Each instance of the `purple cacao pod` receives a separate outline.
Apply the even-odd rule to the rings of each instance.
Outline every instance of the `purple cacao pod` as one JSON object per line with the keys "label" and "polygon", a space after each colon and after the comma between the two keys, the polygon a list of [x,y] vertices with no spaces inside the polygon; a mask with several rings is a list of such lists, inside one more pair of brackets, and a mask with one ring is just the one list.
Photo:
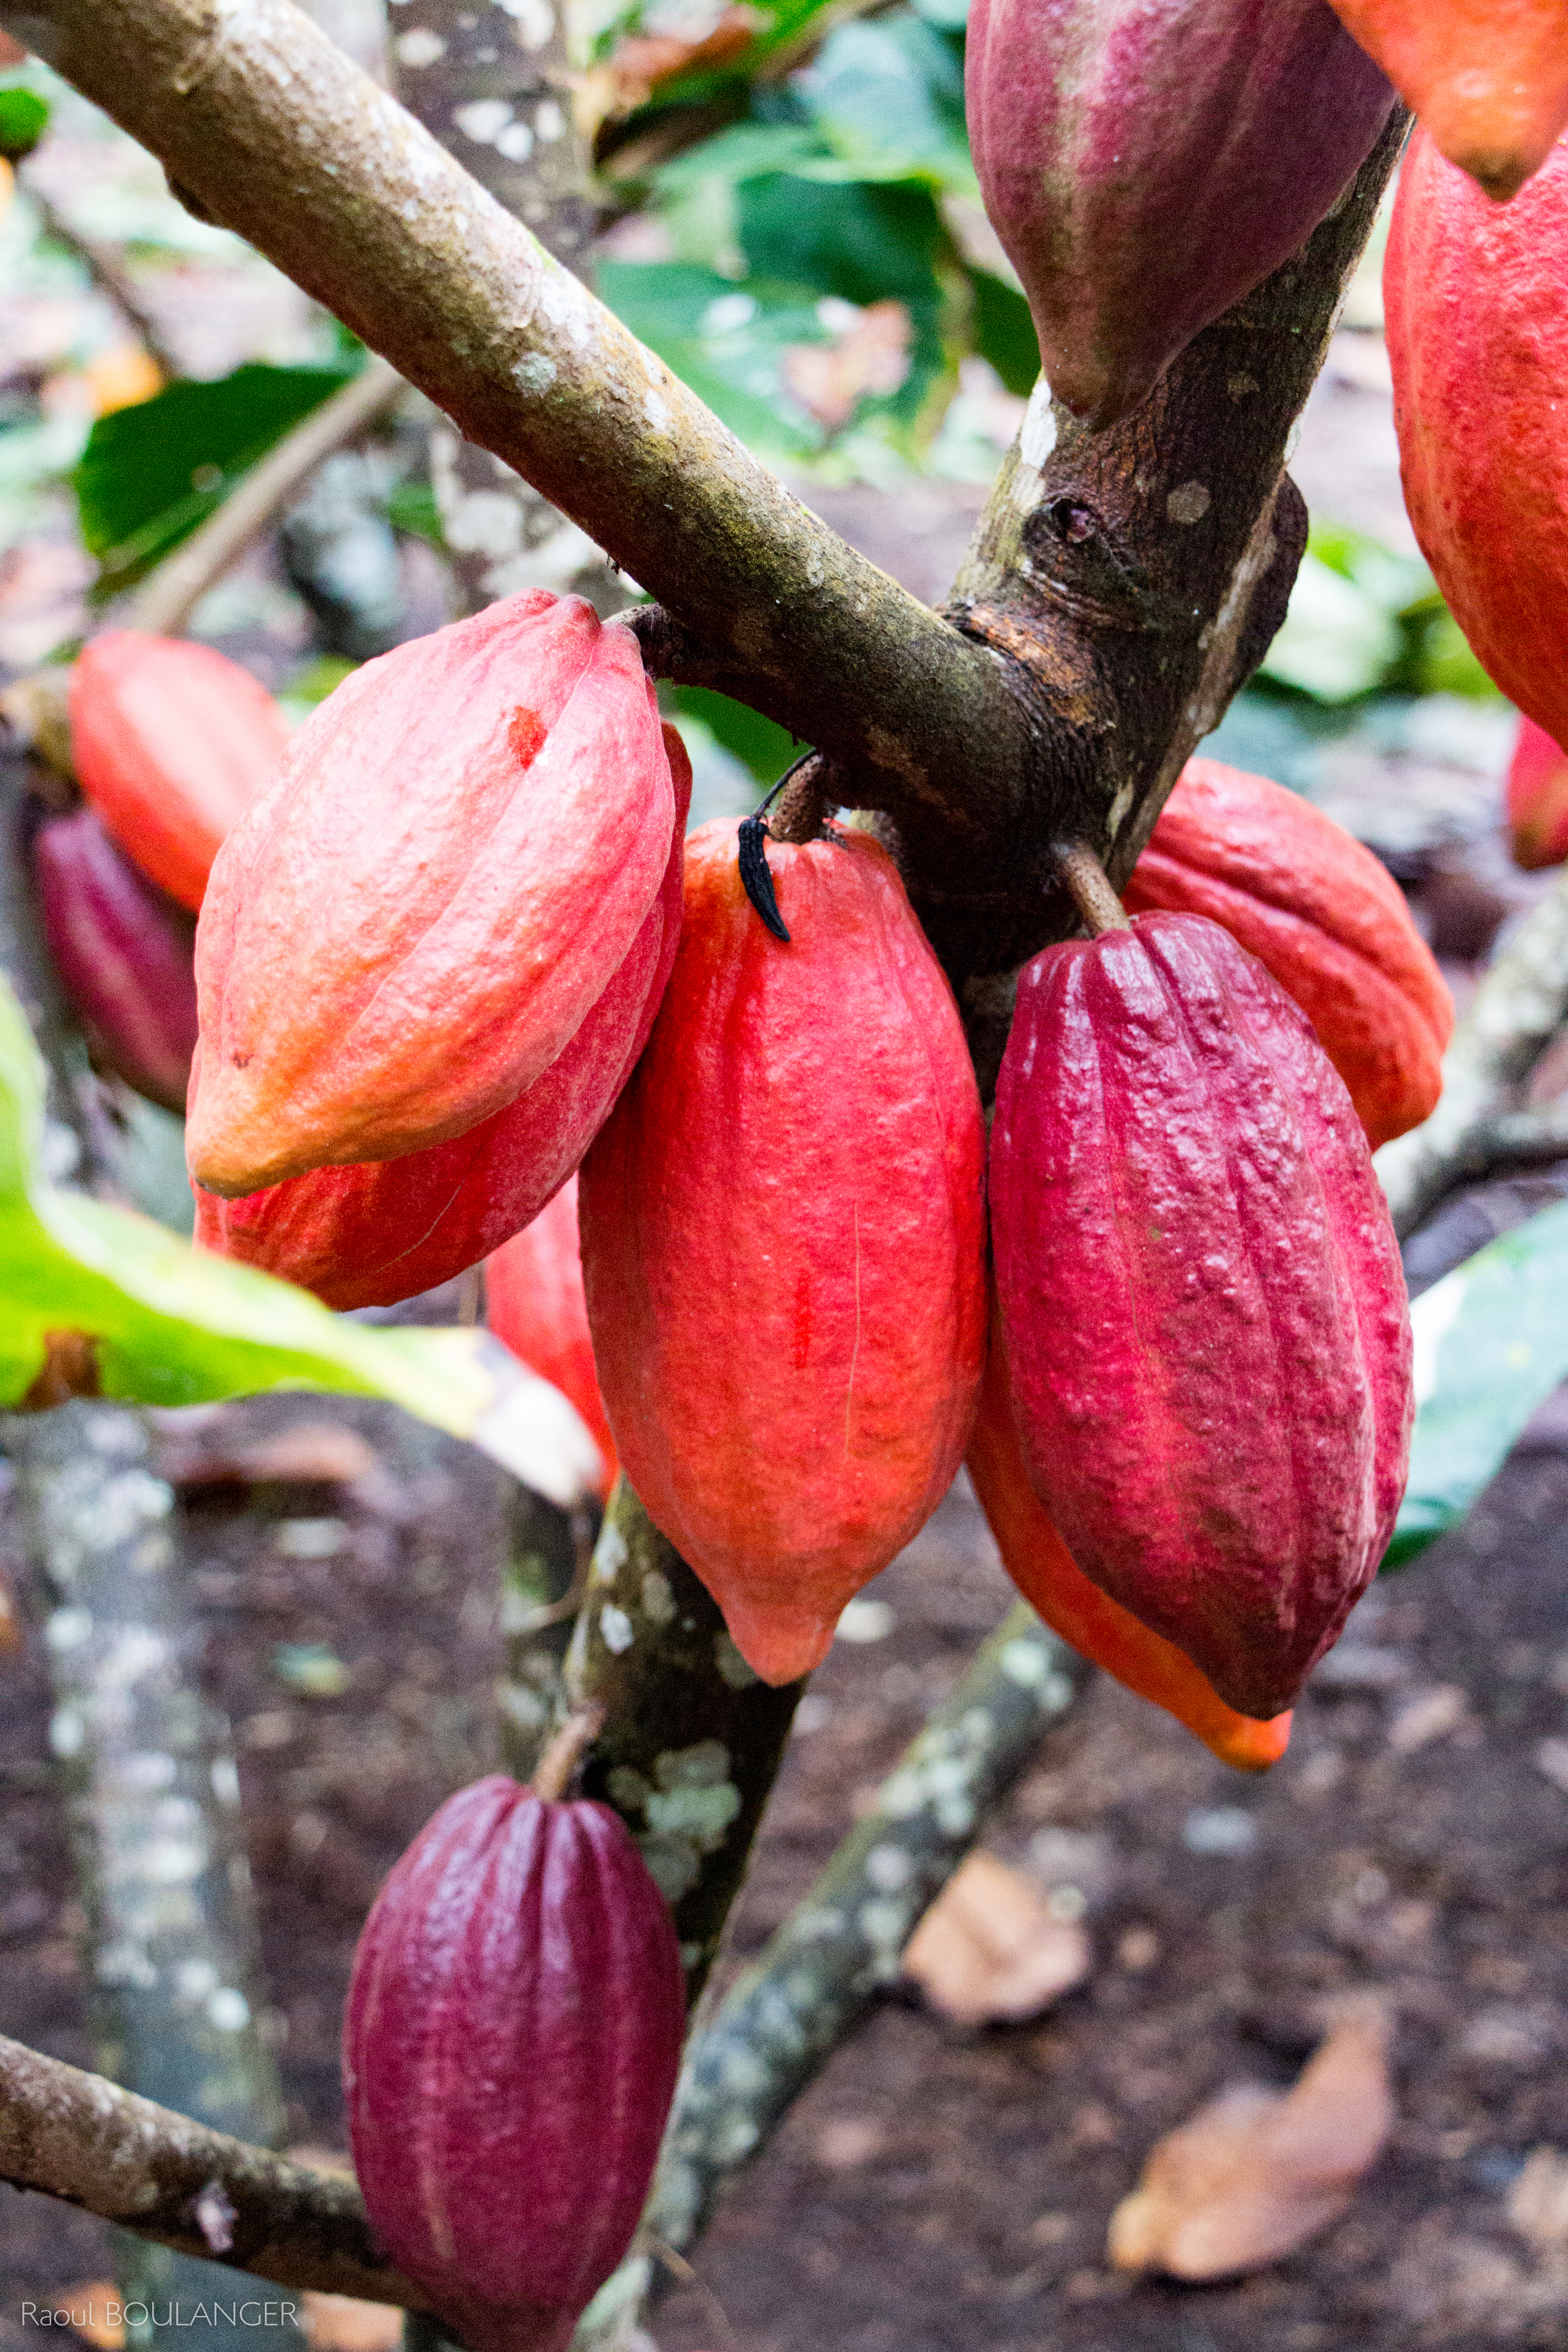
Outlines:
{"label": "purple cacao pod", "polygon": [[137,1092],[172,1110],[183,1112],[197,1033],[197,1008],[194,965],[195,920],[135,870],[90,809],[45,821],[33,841],[33,861],[47,944],[59,978],[100,1057]]}
{"label": "purple cacao pod", "polygon": [[974,0],[967,34],[966,91],[971,142],[987,212],[1025,287],[1052,394],[1098,430],[1136,409],[1185,343],[1282,264],[1331,208],[1370,151],[1394,102],[1391,86],[1322,0]]}
{"label": "purple cacao pod", "polygon": [[546,1802],[502,1774],[464,1790],[441,1808],[395,1866],[374,1905],[357,1948],[344,2021],[343,2070],[353,2162],[373,2225],[393,2262],[428,2294],[439,2315],[483,2352],[564,2352],[578,2316],[627,2250],[646,2199],[675,2084],[684,2025],[683,1979],[671,1917],[625,1825],[594,1801]]}
{"label": "purple cacao pod", "polygon": [[1258,961],[1206,918],[1159,912],[1091,940],[1048,948],[1026,970],[998,1085],[991,1161],[992,1223],[999,1298],[1020,1437],[1031,1481],[1084,1573],[1146,1624],[1189,1654],[1230,1706],[1264,1720],[1283,1712],[1377,1570],[1404,1489],[1412,1412],[1409,1323],[1399,1253],[1351,1097],[1302,1013]]}

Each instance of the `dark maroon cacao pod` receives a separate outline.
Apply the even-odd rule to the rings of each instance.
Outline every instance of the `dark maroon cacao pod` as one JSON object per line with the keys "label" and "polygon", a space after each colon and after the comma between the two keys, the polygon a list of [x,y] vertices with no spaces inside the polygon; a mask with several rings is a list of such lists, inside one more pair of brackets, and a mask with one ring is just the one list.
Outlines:
{"label": "dark maroon cacao pod", "polygon": [[197,1032],[193,920],[174,901],[142,877],[115,845],[94,812],[84,809],[44,823],[34,840],[33,860],[47,944],[60,980],[100,1057],[137,1092],[172,1110],[183,1112]]}
{"label": "dark maroon cacao pod", "polygon": [[623,1822],[594,1801],[545,1802],[504,1775],[493,1775],[453,1797],[422,1831],[384,1884],[359,1940],[344,2021],[343,2070],[353,2161],[373,2225],[393,2263],[428,2294],[438,2313],[480,2352],[565,2352],[577,2317],[626,2252],[646,2199],[676,2081],[684,2022],[683,1979],[670,1916]]}

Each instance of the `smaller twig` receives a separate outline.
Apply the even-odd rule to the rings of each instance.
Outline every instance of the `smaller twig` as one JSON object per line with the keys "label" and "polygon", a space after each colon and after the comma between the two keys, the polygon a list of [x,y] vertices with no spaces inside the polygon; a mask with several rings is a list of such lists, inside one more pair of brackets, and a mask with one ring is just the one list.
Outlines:
{"label": "smaller twig", "polygon": [[128,605],[121,625],[155,635],[180,635],[203,596],[279,515],[311,474],[330,455],[359,438],[406,388],[401,376],[381,358],[372,358],[359,374],[299,424],[246,478],[211,517],[159,566]]}
{"label": "smaller twig", "polygon": [[530,1782],[533,1793],[546,1803],[559,1801],[567,1794],[590,1746],[605,1721],[605,1706],[598,1701],[590,1701],[574,1711],[548,1740]]}
{"label": "smaller twig", "polygon": [[1443,1061],[1443,1095],[1424,1125],[1384,1146],[1375,1161],[1397,1233],[1405,1237],[1452,1184],[1487,1162],[1490,1137],[1506,1128],[1521,1084],[1568,1019],[1568,874],[1567,869],[1549,894],[1520,922],[1486,973],[1452,1037]]}
{"label": "smaller twig", "polygon": [[93,281],[121,312],[164,377],[171,380],[181,373],[180,362],[120,259],[102,244],[74,227],[29,172],[23,184],[48,237],[75,255],[84,265]]}
{"label": "smaller twig", "polygon": [[1075,842],[1056,845],[1052,854],[1055,865],[1092,938],[1114,929],[1131,929],[1131,921],[1099,860],[1085,844]]}
{"label": "smaller twig", "polygon": [[[384,2262],[374,2239],[359,2189],[352,2178],[318,2171],[204,2126],[91,2074],[0,2038],[0,2179],[79,2206],[148,2241],[282,2284],[339,2294],[423,2310],[430,2307],[423,2293]],[[232,2245],[220,2252],[203,2227],[196,2205],[216,2190],[232,2209]]]}
{"label": "smaller twig", "polygon": [[1472,1133],[1463,1170],[1464,1174],[1477,1176],[1507,1165],[1555,1159],[1568,1153],[1568,1101],[1559,1099],[1544,1107],[1503,1113],[1479,1124]]}
{"label": "smaller twig", "polygon": [[826,782],[830,768],[819,753],[812,752],[800,760],[774,789],[777,795],[768,817],[768,832],[774,840],[785,844],[804,845],[820,838],[830,803]]}

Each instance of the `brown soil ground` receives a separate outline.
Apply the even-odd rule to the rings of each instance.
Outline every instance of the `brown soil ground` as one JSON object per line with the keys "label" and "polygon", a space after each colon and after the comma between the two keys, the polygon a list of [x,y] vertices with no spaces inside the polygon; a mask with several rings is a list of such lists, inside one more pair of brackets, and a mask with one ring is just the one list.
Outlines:
{"label": "brown soil ground", "polygon": [[[1089,1981],[1034,2025],[963,2034],[902,1996],[881,2005],[732,2191],[699,2256],[700,2292],[682,2288],[655,2323],[667,2352],[1378,2352],[1561,2344],[1568,2334],[1568,2244],[1529,2242],[1509,2221],[1509,2193],[1532,2149],[1568,2147],[1568,1979],[1563,1794],[1537,1759],[1568,1717],[1568,1415],[1545,1413],[1464,1531],[1378,1589],[1307,1697],[1289,1759],[1263,1782],[1235,1777],[1155,1711],[1102,1682],[1075,1722],[1048,1742],[988,1840],[997,1853],[1086,1897],[1097,1960]],[[490,1766],[496,1479],[479,1458],[382,1408],[331,1408],[373,1440],[379,1467],[352,1486],[190,1490],[184,1512],[211,1688],[233,1720],[294,2137],[339,2145],[336,2021],[357,1925],[383,1871],[444,1793]],[[1337,1992],[1378,1988],[1395,2006],[1399,2128],[1347,2219],[1303,2252],[1242,2284],[1198,2290],[1123,2280],[1105,2266],[1105,2223],[1154,2139],[1227,2080],[1289,2081]],[[750,1954],[794,1902],[1008,1597],[973,1502],[961,1489],[875,1589],[894,1612],[885,1639],[837,1649],[814,1685],[734,1926],[733,1958]],[[79,2063],[89,2059],[60,1816],[47,1781],[46,1675],[12,1517],[5,1553],[32,1628],[26,1656],[1,1667],[0,2029]],[[0,2188],[0,2347],[18,2339],[21,2302],[108,2273],[106,2233],[89,2217]],[[279,1644],[322,1643],[349,1670],[341,1697],[304,1698],[279,1678]],[[324,1413],[321,1401],[289,1398],[224,1409],[247,1433]],[[289,1556],[297,1520],[337,1521],[341,1549],[314,1559]]]}

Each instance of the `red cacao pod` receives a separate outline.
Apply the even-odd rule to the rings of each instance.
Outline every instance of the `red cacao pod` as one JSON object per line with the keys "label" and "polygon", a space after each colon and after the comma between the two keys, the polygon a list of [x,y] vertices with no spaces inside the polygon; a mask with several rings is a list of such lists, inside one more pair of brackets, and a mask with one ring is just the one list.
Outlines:
{"label": "red cacao pod", "polygon": [[1507,803],[1511,852],[1516,863],[1527,870],[1538,870],[1563,863],[1568,856],[1568,759],[1556,741],[1531,719],[1521,718],[1508,777]]}
{"label": "red cacao pod", "polygon": [[1123,895],[1129,910],[1200,913],[1218,923],[1259,960],[1303,1010],[1348,1089],[1373,1149],[1423,1121],[1441,1091],[1441,1056],[1453,1028],[1453,1003],[1436,961],[1415,928],[1401,889],[1378,859],[1334,821],[1291,791],[1210,760],[1193,759],[1175,786]]}
{"label": "red cacao pod", "polygon": [[999,1080],[991,1154],[992,1223],[999,1300],[1020,1438],[1031,1480],[1079,1568],[1123,1607],[1190,1655],[1227,1705],[1264,1721],[1283,1712],[1377,1570],[1404,1491],[1411,1415],[1409,1323],[1397,1246],[1353,1107],[1300,1012],[1261,966],[1215,925],[1194,915],[1152,914],[1095,940],[1047,949],[1026,971]]}
{"label": "red cacao pod", "polygon": [[1200,331],[1286,261],[1334,205],[1373,145],[1394,101],[1391,87],[1321,0],[973,0],[967,37],[966,90],[971,145],[987,211],[1027,294],[1051,393],[1098,430],[1119,420],[1143,402],[1173,359]]}
{"label": "red cacao pod", "polygon": [[338,1309],[394,1303],[454,1277],[531,1223],[578,1164],[642,1052],[673,963],[681,919],[683,830],[691,786],[691,769],[678,731],[665,728],[677,813],[664,880],[624,962],[556,1060],[511,1103],[462,1136],[393,1160],[322,1168],[230,1202],[197,1189],[196,1239],[202,1245],[297,1283]]}
{"label": "red cacao pod", "polygon": [[187,913],[145,880],[121,853],[91,809],[44,822],[33,841],[32,856],[47,940],[60,980],[100,1058],[139,1093],[172,1110],[183,1111],[197,1029],[193,927]]}
{"label": "red cacao pod", "polygon": [[147,877],[192,912],[200,909],[214,856],[257,793],[269,781],[289,740],[288,724],[272,698],[249,673],[214,649],[197,643],[117,630],[89,640],[71,671],[68,705],[72,762],[83,792],[116,840]]}
{"label": "red cacao pod", "polygon": [[1498,207],[1418,130],[1405,158],[1384,272],[1387,330],[1405,501],[1419,541],[1451,611],[1483,666],[1507,696],[1557,741],[1568,740],[1568,665],[1561,658],[1563,614],[1568,604],[1568,445],[1562,429],[1562,390],[1568,352],[1568,142],[1560,142],[1538,174],[1507,207]]}
{"label": "red cacao pod", "polygon": [[1331,0],[1337,13],[1363,47],[1379,62],[1446,157],[1475,178],[1492,198],[1506,201],[1539,169],[1568,122],[1568,15],[1560,0]]}
{"label": "red cacao pod", "polygon": [[555,1062],[631,950],[668,862],[677,807],[652,688],[629,630],[602,625],[586,601],[531,591],[364,665],[319,707],[216,860],[196,947],[202,1026],[187,1135],[192,1175],[207,1189],[232,1197],[318,1167],[389,1160],[461,1135],[511,1103]]}
{"label": "red cacao pod", "polygon": [[651,1514],[714,1593],[742,1655],[771,1684],[795,1679],[826,1654],[841,1607],[917,1530],[945,1492],[968,1441],[985,1331],[981,1107],[954,1002],[884,850],[853,831],[766,852],[788,945],[773,936],[749,904],[738,873],[736,822],[720,819],[689,841],[685,919],[675,970],[641,1063],[583,1166],[581,1192],[583,1255],[595,1363],[622,1465]]}
{"label": "red cacao pod", "polygon": [[1072,1647],[1129,1689],[1172,1715],[1224,1761],[1240,1770],[1263,1770],[1278,1761],[1288,1748],[1292,1719],[1289,1712],[1262,1723],[1226,1706],[1186,1654],[1153,1632],[1081,1573],[1030,1484],[1018,1442],[1000,1335],[994,1330],[976,1423],[966,1458],[969,1475],[1009,1577],[1044,1622]]}
{"label": "red cacao pod", "polygon": [[488,1326],[526,1365],[562,1390],[578,1412],[598,1445],[605,1465],[598,1491],[606,1498],[617,1468],[614,1442],[600,1394],[588,1322],[579,1244],[577,1178],[573,1176],[539,1216],[486,1260],[485,1273]]}
{"label": "red cacao pod", "polygon": [[391,2257],[469,2344],[495,2352],[563,2352],[580,2313],[625,2253],[643,2209],[674,2088],[684,2026],[683,1979],[670,1916],[623,1822],[601,1804],[545,1802],[501,1774],[466,1789],[443,1806],[393,1869],[372,1908],[356,1951],[344,2021],[342,2068],[353,2162],[374,2229]]}

